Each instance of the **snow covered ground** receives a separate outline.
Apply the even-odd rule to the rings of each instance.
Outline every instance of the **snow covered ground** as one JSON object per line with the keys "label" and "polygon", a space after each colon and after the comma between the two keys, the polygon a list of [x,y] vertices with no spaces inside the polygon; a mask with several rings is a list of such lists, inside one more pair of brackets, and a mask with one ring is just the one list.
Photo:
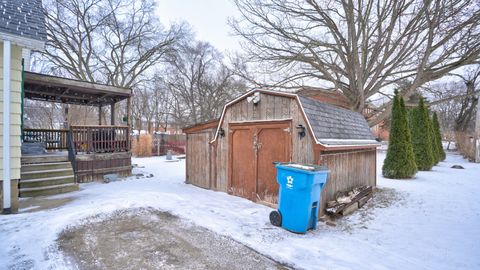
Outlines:
{"label": "snow covered ground", "polygon": [[[338,227],[330,227],[322,224],[315,230],[303,235],[293,234],[270,225],[268,219],[270,208],[224,193],[211,191],[184,184],[185,161],[166,162],[161,158],[134,159],[133,162],[145,167],[134,170],[138,172],[152,173],[155,177],[138,179],[134,177],[124,181],[106,184],[94,183],[82,185],[80,192],[50,197],[55,198],[70,197],[74,199],[57,208],[29,213],[5,216],[0,215],[0,269],[16,268],[51,269],[72,268],[59,251],[55,241],[58,235],[64,228],[82,223],[86,218],[100,213],[107,214],[119,209],[130,209],[148,207],[170,212],[193,224],[197,224],[222,235],[228,236],[278,261],[297,268],[314,269],[480,269],[480,180],[480,165],[469,163],[456,154],[447,154],[447,160],[429,172],[419,172],[414,180],[388,180],[378,176],[378,186],[383,194],[391,196],[394,203],[377,201],[376,205],[371,204],[340,221]],[[384,156],[384,152],[379,152],[377,169],[380,171]],[[449,168],[455,164],[463,165],[464,170]]]}

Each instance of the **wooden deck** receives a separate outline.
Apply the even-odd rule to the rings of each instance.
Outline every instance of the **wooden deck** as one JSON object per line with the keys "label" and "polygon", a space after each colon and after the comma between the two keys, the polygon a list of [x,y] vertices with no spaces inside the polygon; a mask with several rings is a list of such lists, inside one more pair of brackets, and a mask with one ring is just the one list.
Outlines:
{"label": "wooden deck", "polygon": [[131,159],[131,152],[115,152],[111,153],[92,153],[88,154],[84,153],[76,156],[75,163],[75,176],[78,183],[82,183],[96,181],[102,181],[105,174],[110,174],[114,173],[121,177],[127,177],[131,175],[132,168]]}
{"label": "wooden deck", "polygon": [[[35,156],[22,155],[22,164],[33,163],[42,163],[47,156],[49,160],[65,160],[66,156],[74,172],[76,183],[103,180],[104,174],[116,173],[123,177],[131,174],[131,143],[130,139],[131,127],[131,103],[132,89],[58,77],[44,74],[29,72],[24,72],[24,98],[41,101],[98,107],[98,125],[73,125],[66,123],[69,127],[65,129],[30,129],[22,127],[22,141],[25,147],[24,153],[41,153]],[[126,115],[122,115],[122,122],[126,125],[116,125],[120,118],[116,110],[116,103],[126,100]],[[110,106],[110,125],[103,125],[102,106]],[[68,119],[68,109],[64,118]],[[50,153],[42,154],[45,150]]]}
{"label": "wooden deck", "polygon": [[44,142],[47,152],[40,155],[22,155],[22,164],[41,163],[46,157],[50,160],[64,160],[66,156],[71,163],[75,174],[75,179],[77,183],[89,182],[93,181],[102,180],[105,174],[115,173],[122,177],[130,176],[132,167],[131,164],[130,135],[128,126],[72,126],[68,129],[25,129],[23,133],[23,142]]}
{"label": "wooden deck", "polygon": [[[127,177],[131,175],[132,166],[131,161],[131,152],[114,152],[112,153],[80,153],[75,156],[75,161],[73,165],[76,183],[81,183],[97,181],[102,181],[105,174],[117,173],[121,177]],[[26,164],[39,164],[43,162],[47,159],[52,162],[56,161],[60,162],[68,158],[68,151],[58,151],[54,152],[50,152],[40,155],[22,155],[22,166]]]}

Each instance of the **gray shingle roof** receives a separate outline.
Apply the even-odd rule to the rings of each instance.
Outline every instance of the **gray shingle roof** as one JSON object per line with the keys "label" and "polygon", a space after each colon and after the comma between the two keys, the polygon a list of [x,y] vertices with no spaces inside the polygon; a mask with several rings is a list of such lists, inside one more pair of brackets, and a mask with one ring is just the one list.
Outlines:
{"label": "gray shingle roof", "polygon": [[321,143],[327,145],[359,145],[376,143],[368,124],[364,117],[360,114],[356,112],[338,107],[330,104],[323,103],[319,101],[305,97],[299,96],[300,101],[310,124],[317,139]]}
{"label": "gray shingle roof", "polygon": [[32,39],[42,41],[46,41],[47,37],[46,31],[45,22],[41,0],[0,0],[0,32],[1,32]]}

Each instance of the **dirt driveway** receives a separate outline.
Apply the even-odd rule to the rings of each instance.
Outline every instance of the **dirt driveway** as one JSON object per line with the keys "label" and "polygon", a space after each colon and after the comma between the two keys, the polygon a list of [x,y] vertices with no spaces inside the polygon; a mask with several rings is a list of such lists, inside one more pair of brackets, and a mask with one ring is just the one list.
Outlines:
{"label": "dirt driveway", "polygon": [[151,209],[141,209],[139,210],[120,211],[106,217],[97,216],[90,219],[81,225],[65,230],[60,236],[57,242],[59,247],[71,264],[76,266],[80,269],[289,269],[284,266],[227,237],[221,236],[203,228],[185,222],[171,214]]}

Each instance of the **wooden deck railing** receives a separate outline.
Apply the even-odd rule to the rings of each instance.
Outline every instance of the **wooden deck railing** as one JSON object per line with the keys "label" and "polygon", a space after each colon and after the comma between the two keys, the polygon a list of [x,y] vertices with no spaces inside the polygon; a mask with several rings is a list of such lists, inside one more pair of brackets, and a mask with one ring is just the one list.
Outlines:
{"label": "wooden deck railing", "polygon": [[128,126],[71,126],[70,129],[71,129],[76,152],[93,153],[123,152],[130,151],[130,139]]}
{"label": "wooden deck railing", "polygon": [[120,152],[126,152],[130,150],[130,138],[128,126],[71,126],[70,129],[24,129],[23,136],[24,142],[44,142],[47,150],[69,150],[69,139],[68,141],[69,132],[71,132],[71,139],[73,143],[70,147],[77,153],[97,153]]}
{"label": "wooden deck railing", "polygon": [[44,142],[47,150],[67,150],[68,148],[67,140],[68,134],[69,129],[24,129],[23,136],[23,142]]}

